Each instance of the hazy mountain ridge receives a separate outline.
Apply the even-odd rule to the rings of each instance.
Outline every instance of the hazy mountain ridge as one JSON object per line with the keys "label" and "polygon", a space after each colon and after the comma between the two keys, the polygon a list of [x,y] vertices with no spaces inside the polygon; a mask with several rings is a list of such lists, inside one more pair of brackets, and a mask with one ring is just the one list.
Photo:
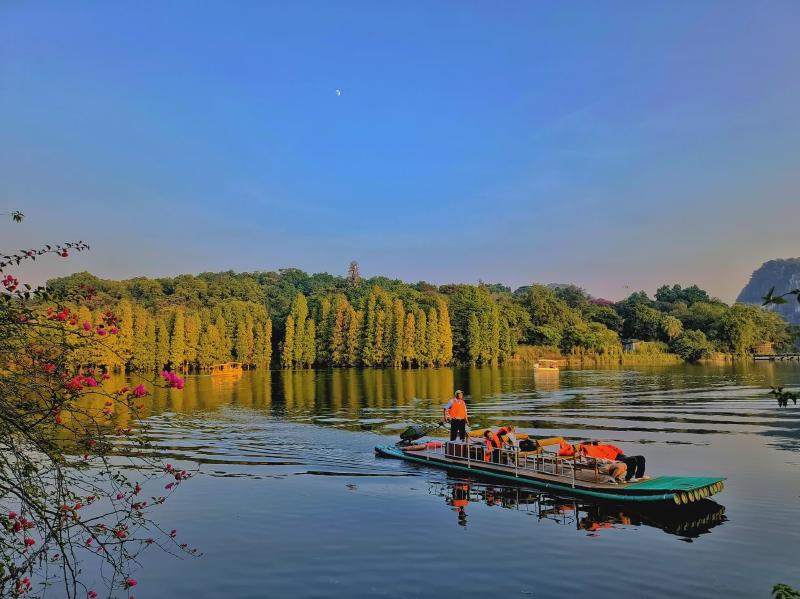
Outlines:
{"label": "hazy mountain ridge", "polygon": [[[774,286],[776,295],[784,293],[792,289],[800,288],[800,258],[790,258],[788,259],[777,259],[768,261],[753,272],[749,281],[737,298],[737,302],[759,304],[767,291]],[[787,304],[775,306],[775,310],[783,316],[792,324],[800,325],[800,304],[793,297],[789,297]]]}

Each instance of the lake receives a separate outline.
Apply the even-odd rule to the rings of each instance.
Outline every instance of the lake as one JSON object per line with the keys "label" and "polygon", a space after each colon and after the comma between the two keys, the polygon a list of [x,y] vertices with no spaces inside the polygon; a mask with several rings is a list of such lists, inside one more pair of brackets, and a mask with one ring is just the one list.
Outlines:
{"label": "lake", "polygon": [[[180,538],[205,552],[201,558],[174,559],[156,551],[145,553],[135,597],[450,597],[501,592],[505,596],[550,598],[585,593],[593,597],[767,597],[777,581],[800,586],[797,556],[800,545],[800,408],[780,409],[764,389],[770,385],[800,385],[800,365],[754,364],[566,370],[555,376],[537,376],[530,368],[252,372],[239,379],[218,381],[206,376],[188,377],[185,391],[163,390],[145,401],[150,440],[165,460],[199,468],[200,473],[185,485],[158,512],[158,519],[180,530]],[[474,425],[513,424],[533,435],[610,440],[630,454],[645,454],[650,474],[720,475],[728,478],[723,493],[682,510],[635,510],[551,496],[531,490],[457,478],[442,471],[374,456],[373,446],[393,442],[408,422],[429,422],[441,418],[441,407],[457,387],[464,390]],[[463,517],[452,506],[453,497],[466,504]]]}

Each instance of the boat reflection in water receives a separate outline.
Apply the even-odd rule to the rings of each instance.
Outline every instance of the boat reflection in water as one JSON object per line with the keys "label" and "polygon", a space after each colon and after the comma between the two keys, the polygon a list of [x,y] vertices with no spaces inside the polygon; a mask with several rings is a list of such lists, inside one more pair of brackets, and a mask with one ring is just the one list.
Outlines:
{"label": "boat reflection in water", "polygon": [[606,529],[623,528],[630,526],[647,526],[660,529],[685,541],[690,542],[726,521],[725,507],[708,498],[676,510],[673,506],[661,506],[642,508],[604,503],[595,503],[552,495],[519,487],[491,485],[464,479],[454,479],[446,483],[429,483],[429,494],[441,496],[457,515],[457,521],[460,526],[467,526],[469,504],[480,504],[525,511],[537,517],[538,522],[548,521],[596,536]]}

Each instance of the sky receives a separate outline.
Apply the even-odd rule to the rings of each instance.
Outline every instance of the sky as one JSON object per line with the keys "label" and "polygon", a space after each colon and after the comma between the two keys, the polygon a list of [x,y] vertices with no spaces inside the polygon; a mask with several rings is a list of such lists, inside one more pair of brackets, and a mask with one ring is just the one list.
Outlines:
{"label": "sky", "polygon": [[800,2],[673,2],[413,2],[50,2],[3,0],[0,9],[0,213],[25,212],[22,225],[0,215],[0,251],[82,238],[93,246],[87,254],[35,263],[21,274],[32,282],[85,269],[101,277],[163,276],[221,270],[252,271],[296,267],[311,272],[345,273],[350,260],[358,260],[363,274],[433,282],[576,283],[597,296],[616,300],[639,288],[652,293],[662,283],[696,284],[731,302],[763,260],[799,256],[800,139]]}

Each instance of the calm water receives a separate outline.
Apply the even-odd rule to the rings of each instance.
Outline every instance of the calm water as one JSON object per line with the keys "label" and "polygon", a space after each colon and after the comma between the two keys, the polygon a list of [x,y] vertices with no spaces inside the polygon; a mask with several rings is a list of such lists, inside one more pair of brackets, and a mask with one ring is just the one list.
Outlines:
{"label": "calm water", "polygon": [[[563,371],[559,376],[536,377],[530,369],[442,369],[427,371],[331,371],[251,373],[236,381],[213,382],[210,377],[190,377],[184,392],[167,391],[148,400],[151,440],[167,460],[199,466],[201,473],[171,498],[158,517],[181,531],[181,538],[204,550],[204,557],[178,560],[153,552],[143,560],[136,597],[450,597],[501,591],[506,596],[549,598],[589,592],[591,597],[766,597],[776,581],[800,585],[797,557],[800,546],[800,408],[781,409],[762,390],[768,384],[800,384],[800,365],[747,365]],[[374,444],[391,442],[408,422],[438,419],[444,402],[455,388],[464,388],[474,424],[512,423],[533,434],[610,440],[632,454],[645,454],[650,473],[728,476],[725,492],[688,510],[635,511],[538,494],[534,491],[470,481],[469,490],[444,472],[373,456]],[[469,501],[462,519],[451,505],[454,491]]]}

